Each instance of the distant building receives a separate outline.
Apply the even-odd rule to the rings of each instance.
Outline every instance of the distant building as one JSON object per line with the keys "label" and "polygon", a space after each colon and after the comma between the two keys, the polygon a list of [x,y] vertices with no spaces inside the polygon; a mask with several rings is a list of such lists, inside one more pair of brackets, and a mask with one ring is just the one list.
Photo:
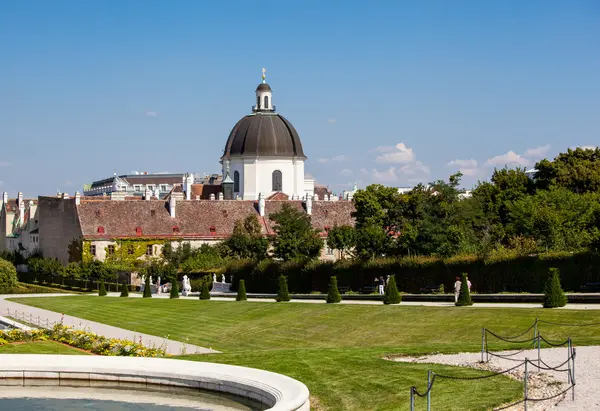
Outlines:
{"label": "distant building", "polygon": [[528,178],[533,179],[534,179],[536,174],[537,174],[538,170],[534,168],[533,168],[525,171],[525,174]]}
{"label": "distant building", "polygon": [[96,181],[91,184],[84,186],[83,192],[84,196],[108,196],[112,193],[121,193],[125,196],[131,196],[142,197],[149,191],[153,197],[164,198],[173,188],[177,184],[182,184],[188,174],[155,174],[141,173],[139,174],[117,175],[104,179]]}
{"label": "distant building", "polygon": [[38,212],[38,199],[24,199],[23,194],[19,192],[17,198],[8,199],[8,193],[4,192],[0,204],[0,250],[17,251],[26,256],[27,256],[39,249]]}

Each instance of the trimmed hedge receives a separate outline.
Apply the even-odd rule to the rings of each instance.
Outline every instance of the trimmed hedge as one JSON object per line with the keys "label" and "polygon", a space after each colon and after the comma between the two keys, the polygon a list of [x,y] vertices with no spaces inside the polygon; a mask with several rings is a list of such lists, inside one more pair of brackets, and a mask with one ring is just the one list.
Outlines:
{"label": "trimmed hedge", "polygon": [[[95,292],[99,290],[100,281],[89,279],[79,279],[67,278],[57,275],[38,275],[26,272],[17,272],[18,281],[24,283],[51,287],[80,292]],[[105,282],[106,289],[110,292],[118,292],[121,288],[121,284],[114,282]],[[134,292],[139,290],[139,287],[129,284],[128,287],[130,292]]]}
{"label": "trimmed hedge", "polygon": [[374,285],[374,279],[381,276],[394,275],[399,291],[419,294],[421,287],[433,285],[444,285],[445,290],[452,290],[455,278],[468,271],[473,290],[479,293],[523,292],[542,293],[551,266],[560,269],[563,288],[568,291],[578,291],[583,284],[590,282],[600,282],[600,254],[587,251],[573,254],[565,252],[502,258],[484,262],[473,256],[459,256],[448,259],[428,257],[385,258],[367,261],[344,260],[336,262],[300,261],[278,262],[271,260],[264,260],[258,263],[247,260],[236,260],[225,268],[225,274],[234,278],[232,289],[236,291],[240,279],[244,279],[247,293],[278,293],[278,276],[283,275],[287,276],[290,293],[309,293],[313,291],[327,292],[331,276],[336,276],[339,287],[345,286],[354,291],[361,291],[365,287]]}

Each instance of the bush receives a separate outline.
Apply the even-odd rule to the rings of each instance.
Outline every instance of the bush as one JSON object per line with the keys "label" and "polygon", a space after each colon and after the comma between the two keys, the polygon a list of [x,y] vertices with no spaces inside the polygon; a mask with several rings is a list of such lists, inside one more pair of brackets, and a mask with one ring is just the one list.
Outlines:
{"label": "bush", "polygon": [[342,300],[337,284],[337,277],[333,275],[330,279],[329,289],[328,291],[327,300],[326,298],[327,303],[338,303]]}
{"label": "bush", "polygon": [[17,275],[16,270],[12,263],[3,259],[0,259],[0,292],[4,293],[13,288],[17,286]]}
{"label": "bush", "polygon": [[238,290],[237,294],[236,301],[246,301],[247,299],[245,286],[245,282],[243,279],[239,281]]}
{"label": "bush", "polygon": [[283,275],[282,274],[279,278],[279,284],[278,293],[276,299],[277,302],[285,302],[290,301],[290,299],[287,282],[287,277]]}
{"label": "bush", "polygon": [[458,300],[455,304],[457,306],[469,306],[473,305],[470,295],[468,284],[468,278],[466,273],[462,273],[461,285]]}
{"label": "bush", "polygon": [[170,299],[179,298],[179,283],[176,277],[176,275],[171,282]]}
{"label": "bush", "polygon": [[99,285],[99,289],[98,294],[100,296],[106,296],[107,294],[107,293],[104,280],[101,280]]}
{"label": "bush", "polygon": [[567,303],[567,298],[561,286],[560,279],[560,271],[556,268],[550,268],[549,273],[544,292],[543,307],[546,308],[551,308],[564,307]]}
{"label": "bush", "polygon": [[129,288],[125,282],[123,282],[121,286],[121,292],[120,297],[128,297],[129,295]]}
{"label": "bush", "polygon": [[143,298],[150,298],[152,297],[151,290],[150,279],[149,275],[146,275],[145,278],[145,282],[143,294]]}
{"label": "bush", "polygon": [[199,297],[201,301],[202,300],[210,300],[210,292],[208,284],[208,282],[204,282],[202,286],[202,290]]}
{"label": "bush", "polygon": [[399,304],[401,301],[401,297],[396,286],[395,275],[392,275],[389,280],[388,284],[385,288],[385,291],[383,300],[384,304]]}

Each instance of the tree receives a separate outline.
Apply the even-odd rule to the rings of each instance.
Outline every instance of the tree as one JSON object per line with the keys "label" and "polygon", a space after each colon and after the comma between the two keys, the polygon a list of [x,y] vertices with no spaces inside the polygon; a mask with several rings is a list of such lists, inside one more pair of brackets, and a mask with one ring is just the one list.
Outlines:
{"label": "tree", "polygon": [[9,292],[13,288],[17,286],[18,281],[17,277],[17,273],[14,265],[4,259],[0,259],[0,293]]}
{"label": "tree", "polygon": [[210,294],[208,282],[204,281],[202,285],[202,289],[199,298],[201,300],[210,300]]}
{"label": "tree", "polygon": [[399,304],[401,301],[401,296],[398,291],[395,279],[395,275],[391,275],[388,283],[385,289],[384,296],[383,300],[384,304]]}
{"label": "tree", "polygon": [[101,281],[100,279],[99,290],[98,295],[101,296],[106,296],[107,294],[106,288],[105,286],[105,282],[103,278]]}
{"label": "tree", "polygon": [[240,278],[238,288],[238,292],[236,297],[236,301],[245,301],[247,300],[245,284],[245,280],[241,279]]}
{"label": "tree", "polygon": [[397,189],[393,187],[388,187],[378,184],[368,185],[364,190],[358,190],[353,197],[352,201],[356,211],[352,214],[356,221],[356,227],[359,229],[365,227],[373,226],[384,227],[391,231],[395,231],[395,224],[393,211],[399,200],[400,196]]}
{"label": "tree", "polygon": [[327,303],[338,303],[342,300],[337,284],[337,277],[333,275],[330,279],[329,289],[328,291],[327,300],[326,298]]}
{"label": "tree", "polygon": [[258,219],[255,215],[251,215],[242,220],[237,220],[234,225],[234,229],[231,236],[221,243],[225,255],[231,257],[238,259],[251,259],[259,261],[267,257],[269,241],[262,233],[262,227]]}
{"label": "tree", "polygon": [[279,211],[270,215],[270,219],[275,223],[273,229],[276,235],[272,237],[273,251],[274,256],[282,259],[286,261],[299,258],[307,258],[312,259],[319,256],[323,246],[323,242],[319,235],[318,231],[312,227],[310,216],[286,203],[284,203]]}
{"label": "tree", "polygon": [[290,298],[288,288],[287,279],[284,275],[280,275],[278,282],[279,280],[278,294],[276,298],[277,303],[278,302],[286,302],[290,301]]}
{"label": "tree", "polygon": [[461,285],[458,300],[455,304],[457,306],[469,306],[473,305],[470,294],[468,283],[468,278],[466,273],[462,273]]}
{"label": "tree", "polygon": [[359,257],[364,259],[380,257],[386,254],[390,248],[390,240],[388,236],[382,228],[374,225],[362,227],[356,231],[356,252]]}
{"label": "tree", "polygon": [[129,291],[128,286],[126,282],[123,282],[121,286],[121,292],[120,297],[128,297],[129,295]]}
{"label": "tree", "polygon": [[566,153],[561,153],[551,161],[544,159],[537,163],[535,167],[537,171],[534,178],[536,186],[540,189],[558,188],[562,187],[579,194],[590,192],[596,192],[600,191],[600,147],[593,149],[576,148],[575,150],[568,149]]}
{"label": "tree", "polygon": [[344,258],[345,254],[356,247],[356,231],[354,227],[346,225],[341,226],[335,226],[328,231],[327,236],[327,243],[328,247],[334,250],[339,250],[342,258]]}
{"label": "tree", "polygon": [[171,279],[171,284],[170,297],[171,299],[178,298],[179,298],[179,282],[176,275],[175,277]]}
{"label": "tree", "polygon": [[561,286],[560,279],[560,271],[556,268],[550,268],[549,272],[549,276],[545,286],[544,293],[543,308],[551,308],[564,307],[567,303],[567,298]]}
{"label": "tree", "polygon": [[146,272],[145,281],[145,282],[143,294],[143,298],[150,298],[152,297],[151,292],[151,288],[150,277]]}

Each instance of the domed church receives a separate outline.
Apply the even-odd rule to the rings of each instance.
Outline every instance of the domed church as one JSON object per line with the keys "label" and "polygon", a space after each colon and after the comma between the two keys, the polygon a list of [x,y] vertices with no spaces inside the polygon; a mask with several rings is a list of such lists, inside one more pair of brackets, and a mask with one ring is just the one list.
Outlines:
{"label": "domed church", "polygon": [[290,199],[301,199],[314,194],[314,179],[305,178],[304,171],[305,155],[299,135],[294,127],[287,119],[277,112],[272,98],[273,92],[270,86],[266,83],[265,68],[262,72],[262,81],[256,89],[256,104],[252,108],[252,112],[238,121],[229,134],[221,159],[225,197],[238,198],[245,200],[256,200],[260,198],[271,198],[281,192]]}

